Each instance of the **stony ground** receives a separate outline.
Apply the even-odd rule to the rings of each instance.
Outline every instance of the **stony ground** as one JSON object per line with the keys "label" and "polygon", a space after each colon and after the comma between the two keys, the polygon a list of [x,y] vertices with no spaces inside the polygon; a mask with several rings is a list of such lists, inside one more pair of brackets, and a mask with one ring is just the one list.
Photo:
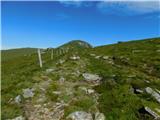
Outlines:
{"label": "stony ground", "polygon": [[[92,120],[94,116],[94,120],[101,120],[105,119],[103,114],[99,112],[97,105],[98,107],[98,100],[99,94],[92,88],[99,83],[96,82],[96,83],[85,80],[83,73],[86,72],[86,64],[90,63],[86,60],[88,59],[74,58],[70,58],[69,62],[65,60],[60,60],[53,66],[52,66],[41,73],[41,74],[37,76],[33,76],[33,79],[37,81],[33,86],[32,88],[26,88],[27,91],[23,90],[23,92],[20,96],[17,100],[16,99],[17,105],[22,105],[21,104],[23,100],[23,108],[25,113],[23,117],[21,116],[15,118],[15,120],[19,120],[27,118],[29,120],[63,120],[71,118],[77,120],[83,119],[86,120]],[[74,115],[73,113],[76,112],[76,111],[83,115],[78,115],[77,118],[74,118],[75,113]],[[87,114],[88,115],[92,116],[89,118],[87,118]],[[73,115],[69,116],[72,112]],[[94,77],[94,73],[93,76],[91,77]]]}

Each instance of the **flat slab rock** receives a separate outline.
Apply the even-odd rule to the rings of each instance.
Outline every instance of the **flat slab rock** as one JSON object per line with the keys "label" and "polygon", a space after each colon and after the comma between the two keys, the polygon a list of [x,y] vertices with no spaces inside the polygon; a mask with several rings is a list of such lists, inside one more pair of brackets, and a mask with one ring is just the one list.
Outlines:
{"label": "flat slab rock", "polygon": [[148,87],[146,88],[145,89],[147,93],[152,95],[157,101],[158,102],[160,103],[160,94],[152,89],[153,88]]}
{"label": "flat slab rock", "polygon": [[67,115],[67,119],[70,120],[93,120],[92,115],[89,113],[82,111],[78,111],[71,113],[68,117]]}
{"label": "flat slab rock", "polygon": [[29,98],[34,96],[33,90],[34,91],[33,89],[27,88],[28,89],[23,89],[23,97],[25,98]]}
{"label": "flat slab rock", "polygon": [[85,79],[87,81],[100,81],[102,79],[99,75],[87,73],[83,73],[82,75]]}
{"label": "flat slab rock", "polygon": [[77,111],[72,113],[66,118],[70,120],[105,120],[105,117],[103,113],[96,112],[95,114],[95,118],[93,119],[92,115],[93,114],[89,113],[82,111]]}

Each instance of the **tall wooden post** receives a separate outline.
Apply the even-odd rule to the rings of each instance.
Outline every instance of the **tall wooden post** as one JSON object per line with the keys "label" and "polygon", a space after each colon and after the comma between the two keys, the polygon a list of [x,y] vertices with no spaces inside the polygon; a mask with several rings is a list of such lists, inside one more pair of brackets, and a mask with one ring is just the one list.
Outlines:
{"label": "tall wooden post", "polygon": [[40,67],[42,68],[42,62],[40,49],[38,49],[38,55]]}
{"label": "tall wooden post", "polygon": [[51,49],[51,60],[53,60],[53,49]]}

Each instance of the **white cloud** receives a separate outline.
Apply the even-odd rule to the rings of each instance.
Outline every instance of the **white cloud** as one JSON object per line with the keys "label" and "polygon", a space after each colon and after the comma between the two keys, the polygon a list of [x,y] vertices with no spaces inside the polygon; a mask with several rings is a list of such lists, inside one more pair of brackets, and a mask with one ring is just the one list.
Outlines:
{"label": "white cloud", "polygon": [[93,6],[92,5],[93,2],[89,1],[77,0],[73,0],[71,1],[59,1],[60,3],[67,7],[71,6],[76,7],[77,7],[77,8],[82,6],[87,7]]}
{"label": "white cloud", "polygon": [[160,5],[159,1],[126,1],[122,0],[124,1],[110,1],[100,2],[98,5],[97,3],[97,7],[101,12],[111,14],[119,14],[119,15],[121,14],[128,15],[143,14],[155,12],[160,12]]}
{"label": "white cloud", "polygon": [[82,3],[81,1],[77,1],[73,0],[75,1],[59,1],[60,3],[67,7],[70,6],[79,7],[83,4]]}

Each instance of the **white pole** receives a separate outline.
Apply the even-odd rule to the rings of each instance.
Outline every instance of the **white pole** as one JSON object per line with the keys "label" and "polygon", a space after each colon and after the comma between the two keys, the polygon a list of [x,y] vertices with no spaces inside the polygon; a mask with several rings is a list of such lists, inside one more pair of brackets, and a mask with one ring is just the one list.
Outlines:
{"label": "white pole", "polygon": [[53,60],[53,48],[51,51],[51,60]]}
{"label": "white pole", "polygon": [[42,62],[40,49],[38,49],[38,55],[40,67],[42,68]]}

